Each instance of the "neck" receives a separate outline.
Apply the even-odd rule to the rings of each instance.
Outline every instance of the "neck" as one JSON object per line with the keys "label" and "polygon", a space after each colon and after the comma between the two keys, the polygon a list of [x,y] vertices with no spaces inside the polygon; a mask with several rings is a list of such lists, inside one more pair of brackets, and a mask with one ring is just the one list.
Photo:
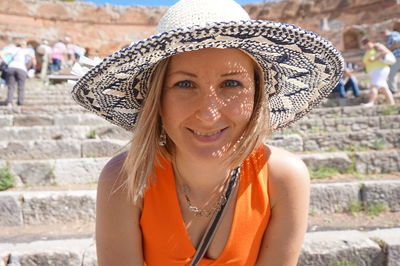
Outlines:
{"label": "neck", "polygon": [[191,158],[187,156],[181,156],[178,153],[173,161],[177,185],[184,185],[189,187],[192,192],[196,191],[200,194],[204,194],[213,193],[224,185],[226,180],[230,177],[231,167],[226,163],[219,160],[205,160],[201,161]]}

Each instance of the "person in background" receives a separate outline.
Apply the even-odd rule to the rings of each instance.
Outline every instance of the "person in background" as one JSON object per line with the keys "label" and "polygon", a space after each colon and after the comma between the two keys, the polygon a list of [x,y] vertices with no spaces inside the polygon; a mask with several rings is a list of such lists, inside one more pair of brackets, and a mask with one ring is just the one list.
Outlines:
{"label": "person in background", "polygon": [[1,51],[0,56],[2,60],[6,60],[6,56],[11,56],[11,60],[8,65],[7,73],[6,78],[6,83],[8,87],[8,93],[6,103],[7,106],[12,106],[13,102],[13,95],[16,87],[18,87],[18,99],[17,104],[21,106],[24,102],[25,83],[27,76],[26,58],[30,58],[29,59],[34,66],[36,63],[36,58],[27,47],[27,43],[24,39],[17,42],[17,46],[6,51]]}
{"label": "person in background", "polygon": [[389,104],[395,104],[394,99],[392,94],[388,86],[387,82],[387,78],[389,74],[390,70],[389,66],[379,60],[384,57],[387,51],[389,51],[385,46],[379,43],[373,43],[370,39],[366,38],[361,41],[362,47],[365,51],[363,58],[363,65],[359,69],[364,66],[369,76],[370,84],[370,94],[368,102],[363,104],[363,106],[373,106],[377,98],[379,90],[385,95],[386,99]]}
{"label": "person in background", "polygon": [[11,55],[6,52],[10,49],[14,49],[15,45],[12,43],[2,48],[2,53],[3,51],[4,57],[2,58],[0,58],[0,81],[0,87],[2,88],[6,86],[6,78],[8,66],[8,64],[12,59],[12,55]]}
{"label": "person in background", "polygon": [[44,84],[48,84],[48,80],[47,76],[49,68],[50,54],[51,56],[52,49],[49,45],[48,41],[47,40],[43,40],[43,41],[37,48],[37,52],[41,59],[41,66],[40,77]]}
{"label": "person in background", "polygon": [[337,85],[334,89],[333,91],[339,93],[340,98],[346,98],[346,92],[350,89],[353,93],[354,97],[358,97],[359,95],[359,88],[357,80],[350,69],[345,69],[343,72],[342,76],[339,81]]}
{"label": "person in background", "polygon": [[37,58],[36,57],[36,52],[32,45],[29,43],[27,43],[27,50],[29,51],[30,55],[25,57],[25,62],[27,70],[27,74],[28,78],[32,78],[34,77],[37,66],[36,67],[37,60],[33,61],[30,59],[33,57]]}
{"label": "person in background", "polygon": [[386,41],[386,47],[390,50],[391,50],[394,55],[396,59],[396,62],[390,66],[390,71],[388,76],[388,80],[387,80],[389,88],[393,94],[399,92],[398,85],[398,73],[400,70],[400,33],[396,31],[383,30],[381,33],[382,38]]}
{"label": "person in background", "polygon": [[60,40],[54,44],[52,48],[51,57],[52,62],[51,67],[52,74],[60,71],[61,69],[64,58],[64,55],[66,51],[66,46],[63,42],[63,41]]}

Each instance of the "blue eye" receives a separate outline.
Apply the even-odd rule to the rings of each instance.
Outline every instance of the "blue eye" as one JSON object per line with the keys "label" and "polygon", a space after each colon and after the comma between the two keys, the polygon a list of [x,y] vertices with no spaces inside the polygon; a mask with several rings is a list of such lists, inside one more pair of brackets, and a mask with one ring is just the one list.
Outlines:
{"label": "blue eye", "polygon": [[224,80],[223,86],[225,87],[234,88],[242,85],[241,82],[240,82],[236,80],[226,80],[225,82]]}
{"label": "blue eye", "polygon": [[191,81],[187,80],[182,80],[184,81],[180,81],[174,84],[176,85],[173,86],[184,88],[191,88],[193,87],[193,83]]}

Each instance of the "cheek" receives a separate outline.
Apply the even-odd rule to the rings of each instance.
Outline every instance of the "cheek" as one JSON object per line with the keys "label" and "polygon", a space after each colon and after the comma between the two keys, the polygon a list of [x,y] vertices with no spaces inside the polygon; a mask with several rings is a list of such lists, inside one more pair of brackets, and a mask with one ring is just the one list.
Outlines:
{"label": "cheek", "polygon": [[249,120],[253,112],[254,106],[254,96],[253,94],[250,94],[246,95],[242,95],[242,97],[237,97],[233,102],[232,100],[232,104],[229,108],[231,111],[233,115],[242,120]]}

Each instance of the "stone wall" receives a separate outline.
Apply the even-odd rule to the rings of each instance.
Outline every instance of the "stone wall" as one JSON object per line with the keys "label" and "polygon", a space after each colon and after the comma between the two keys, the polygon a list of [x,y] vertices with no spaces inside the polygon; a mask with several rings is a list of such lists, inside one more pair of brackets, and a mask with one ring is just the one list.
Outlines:
{"label": "stone wall", "polygon": [[128,7],[107,5],[97,6],[93,3],[79,2],[64,2],[53,0],[9,0],[0,2],[0,47],[18,37],[24,38],[34,43],[39,43],[42,39],[46,39],[52,42],[65,37],[71,37],[75,43],[77,43],[84,47],[90,48],[90,53],[102,56],[106,55],[134,41],[140,40],[154,33],[155,26],[162,15],[165,11],[167,7],[152,7],[134,6]]}
{"label": "stone wall", "polygon": [[342,51],[355,50],[359,50],[359,41],[365,34],[377,40],[380,31],[387,28],[389,29],[400,28],[400,1],[396,0],[344,0],[340,1],[336,0],[289,0],[258,5],[254,4],[245,6],[252,17],[258,19],[265,19],[297,25],[309,30],[316,32],[332,42]]}
{"label": "stone wall", "polygon": [[[44,39],[55,41],[67,36],[72,37],[73,41],[85,47],[89,47],[91,54],[106,55],[134,41],[140,40],[153,34],[158,21],[167,7],[155,7],[133,6],[128,7],[107,5],[97,6],[91,3],[81,2],[65,2],[54,0],[13,0],[11,1],[0,1],[0,47],[18,37],[23,37],[35,44]],[[265,19],[298,25],[304,28],[317,32],[331,41],[343,51],[359,51],[359,39],[366,34],[376,38],[379,31],[385,28],[400,28],[400,0],[392,0],[287,0],[269,3],[250,4],[244,6],[253,19]]]}

